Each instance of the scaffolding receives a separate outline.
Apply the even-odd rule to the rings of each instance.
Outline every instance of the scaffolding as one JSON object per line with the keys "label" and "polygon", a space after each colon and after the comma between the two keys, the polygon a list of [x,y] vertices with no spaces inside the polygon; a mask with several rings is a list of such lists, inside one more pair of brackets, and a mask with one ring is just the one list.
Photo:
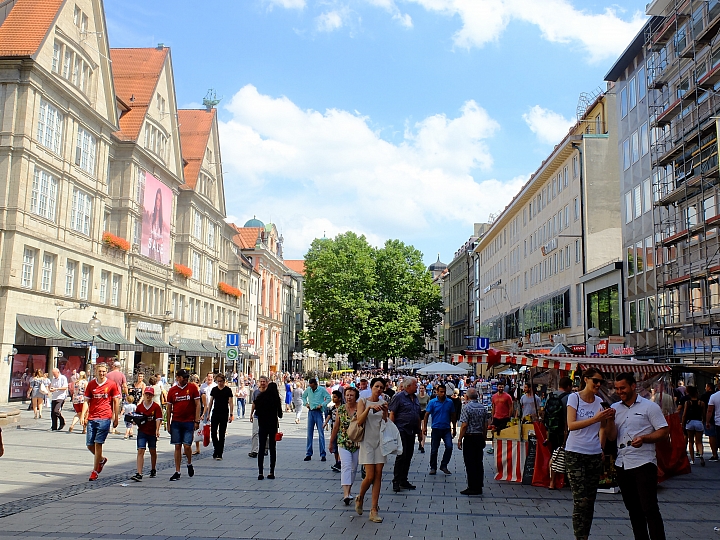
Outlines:
{"label": "scaffolding", "polygon": [[657,296],[656,310],[659,354],[667,361],[685,361],[698,364],[712,364],[720,362],[720,228],[717,118],[720,113],[720,0],[669,0],[662,19],[646,29],[648,104],[653,195],[654,252],[634,250],[635,263],[647,263],[647,257],[654,256]]}

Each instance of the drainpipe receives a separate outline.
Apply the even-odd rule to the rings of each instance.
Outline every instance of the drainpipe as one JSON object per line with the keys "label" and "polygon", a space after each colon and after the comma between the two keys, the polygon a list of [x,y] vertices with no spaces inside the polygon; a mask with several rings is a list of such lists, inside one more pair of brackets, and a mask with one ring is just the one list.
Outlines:
{"label": "drainpipe", "polygon": [[[584,206],[585,206],[584,168],[584,156],[582,144],[573,142],[571,146],[579,152],[579,174],[580,196],[580,215],[582,231],[581,234],[581,256],[582,274],[585,275],[586,271],[586,219]],[[580,312],[582,316],[583,336],[583,340],[587,340],[587,323],[585,309]],[[584,285],[581,284],[582,290],[582,305],[585,305],[586,301],[584,293]]]}

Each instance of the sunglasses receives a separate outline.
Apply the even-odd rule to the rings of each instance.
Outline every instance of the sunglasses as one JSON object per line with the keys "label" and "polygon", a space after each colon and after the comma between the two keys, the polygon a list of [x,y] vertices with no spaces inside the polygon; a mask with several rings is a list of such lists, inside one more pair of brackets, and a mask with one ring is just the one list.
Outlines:
{"label": "sunglasses", "polygon": [[598,378],[590,378],[590,379],[593,383],[597,385],[601,385],[605,383],[604,379]]}
{"label": "sunglasses", "polygon": [[618,447],[619,449],[630,448],[632,444],[632,441],[628,441],[627,443],[622,443],[618,445]]}

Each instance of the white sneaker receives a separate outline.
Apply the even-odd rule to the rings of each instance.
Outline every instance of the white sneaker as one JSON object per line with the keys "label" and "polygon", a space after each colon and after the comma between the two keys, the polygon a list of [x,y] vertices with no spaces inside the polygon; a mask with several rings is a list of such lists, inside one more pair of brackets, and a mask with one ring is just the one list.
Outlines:
{"label": "white sneaker", "polygon": [[695,463],[695,461],[693,460],[689,460],[689,463],[692,465],[696,464]]}

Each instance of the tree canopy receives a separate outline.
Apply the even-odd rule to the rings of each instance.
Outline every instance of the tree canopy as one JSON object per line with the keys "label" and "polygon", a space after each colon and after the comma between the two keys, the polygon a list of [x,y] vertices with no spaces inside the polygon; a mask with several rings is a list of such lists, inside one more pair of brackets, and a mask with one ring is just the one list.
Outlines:
{"label": "tree canopy", "polygon": [[315,239],[305,257],[305,306],[309,319],[304,338],[309,347],[330,355],[346,352],[354,362],[370,358],[380,361],[395,357],[416,357],[425,351],[425,339],[434,337],[436,325],[441,321],[442,301],[439,290],[432,282],[432,277],[424,265],[421,251],[398,240],[388,240],[382,248],[373,248],[364,237],[349,231],[332,239]]}

